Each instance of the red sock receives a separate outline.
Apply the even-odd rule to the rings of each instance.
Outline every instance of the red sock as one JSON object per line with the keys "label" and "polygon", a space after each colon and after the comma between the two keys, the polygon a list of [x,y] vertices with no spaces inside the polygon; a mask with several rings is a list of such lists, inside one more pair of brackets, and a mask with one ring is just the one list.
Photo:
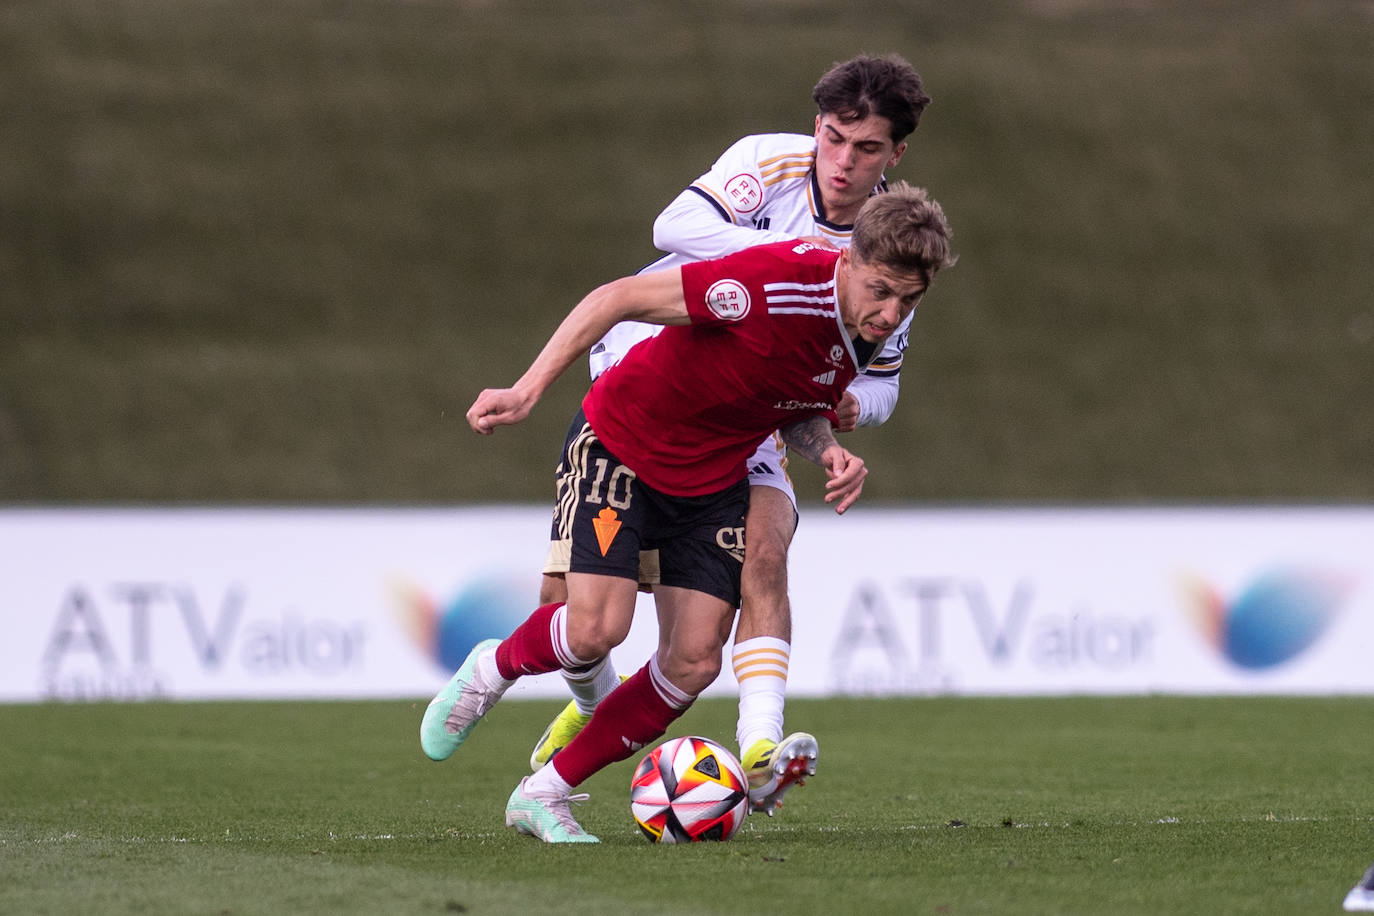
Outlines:
{"label": "red sock", "polygon": [[557,654],[553,629],[553,618],[558,609],[565,606],[561,602],[544,605],[538,608],[496,648],[496,661],[498,670],[502,677],[512,679],[525,674],[539,674],[557,670],[562,667]]}
{"label": "red sock", "polygon": [[670,724],[683,714],[696,698],[687,696],[666,682],[657,671],[656,658],[651,661],[620,685],[600,703],[595,713],[578,735],[553,758],[552,763],[560,776],[572,786],[576,786],[594,773],[611,763],[627,758],[665,733]]}

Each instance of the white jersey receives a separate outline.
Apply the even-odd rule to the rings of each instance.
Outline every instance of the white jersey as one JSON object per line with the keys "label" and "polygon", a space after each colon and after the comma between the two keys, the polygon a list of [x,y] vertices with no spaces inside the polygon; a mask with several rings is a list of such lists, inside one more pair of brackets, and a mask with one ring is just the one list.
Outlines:
{"label": "white jersey", "polygon": [[[691,184],[660,215],[654,223],[654,246],[669,253],[640,272],[667,269],[689,261],[713,258],[756,245],[811,236],[823,237],[840,247],[848,246],[853,227],[827,221],[814,172],[816,142],[811,135],[780,133],[745,136],[725,151],[708,171]],[[910,314],[848,389],[860,406],[858,425],[877,426],[889,418],[897,401],[900,369],[909,340]],[[591,350],[590,365],[593,378],[618,361],[635,344],[658,333],[663,326],[639,322],[623,322],[612,328]]]}

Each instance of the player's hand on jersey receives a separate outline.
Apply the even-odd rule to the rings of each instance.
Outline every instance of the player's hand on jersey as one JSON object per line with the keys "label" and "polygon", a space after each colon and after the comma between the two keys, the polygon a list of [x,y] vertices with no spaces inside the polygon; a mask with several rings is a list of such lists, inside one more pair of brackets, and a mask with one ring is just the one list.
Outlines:
{"label": "player's hand on jersey", "polygon": [[838,246],[830,239],[820,236],[807,236],[801,238],[801,241],[809,243],[821,249],[838,250]]}
{"label": "player's hand on jersey", "polygon": [[496,426],[516,424],[528,416],[534,404],[534,400],[514,388],[486,389],[481,392],[466,415],[470,427],[476,432],[483,435],[491,435]]}
{"label": "player's hand on jersey", "polygon": [[846,390],[836,408],[838,423],[835,428],[837,432],[849,432],[854,430],[857,426],[859,414],[859,405],[857,399]]}
{"label": "player's hand on jersey", "polygon": [[826,484],[827,493],[824,498],[826,503],[833,504],[837,514],[843,514],[860,496],[863,486],[863,482],[868,472],[862,459],[837,444],[825,449],[822,455],[822,464],[829,478]]}

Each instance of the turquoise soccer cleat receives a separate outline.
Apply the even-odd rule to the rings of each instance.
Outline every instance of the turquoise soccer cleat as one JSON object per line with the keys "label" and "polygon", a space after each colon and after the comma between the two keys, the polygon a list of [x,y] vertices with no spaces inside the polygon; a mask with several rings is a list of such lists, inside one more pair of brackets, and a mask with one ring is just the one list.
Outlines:
{"label": "turquoise soccer cleat", "polygon": [[524,777],[511,795],[506,809],[505,822],[507,827],[514,827],[519,833],[536,837],[546,843],[600,843],[598,838],[586,832],[571,815],[570,802],[586,800],[589,796],[585,794],[563,795],[548,795],[541,793],[526,793],[526,784],[531,777]]}
{"label": "turquoise soccer cleat", "polygon": [[476,668],[478,658],[486,652],[495,650],[501,640],[489,639],[478,643],[470,652],[463,664],[444,687],[428,705],[420,729],[421,744],[425,754],[435,761],[442,761],[451,756],[466,739],[475,725],[500,698],[505,689],[495,690],[481,683]]}

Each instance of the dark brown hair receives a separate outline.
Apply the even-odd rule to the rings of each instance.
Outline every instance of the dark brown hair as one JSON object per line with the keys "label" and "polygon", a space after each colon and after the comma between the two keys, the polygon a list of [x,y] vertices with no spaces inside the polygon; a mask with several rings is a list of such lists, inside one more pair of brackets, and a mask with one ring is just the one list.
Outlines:
{"label": "dark brown hair", "polygon": [[862,55],[835,65],[823,75],[813,90],[813,98],[822,114],[833,114],[844,122],[860,120],[873,114],[887,118],[892,126],[892,141],[898,144],[916,129],[922,113],[931,100],[925,92],[920,76],[906,60],[894,53],[880,57]]}

